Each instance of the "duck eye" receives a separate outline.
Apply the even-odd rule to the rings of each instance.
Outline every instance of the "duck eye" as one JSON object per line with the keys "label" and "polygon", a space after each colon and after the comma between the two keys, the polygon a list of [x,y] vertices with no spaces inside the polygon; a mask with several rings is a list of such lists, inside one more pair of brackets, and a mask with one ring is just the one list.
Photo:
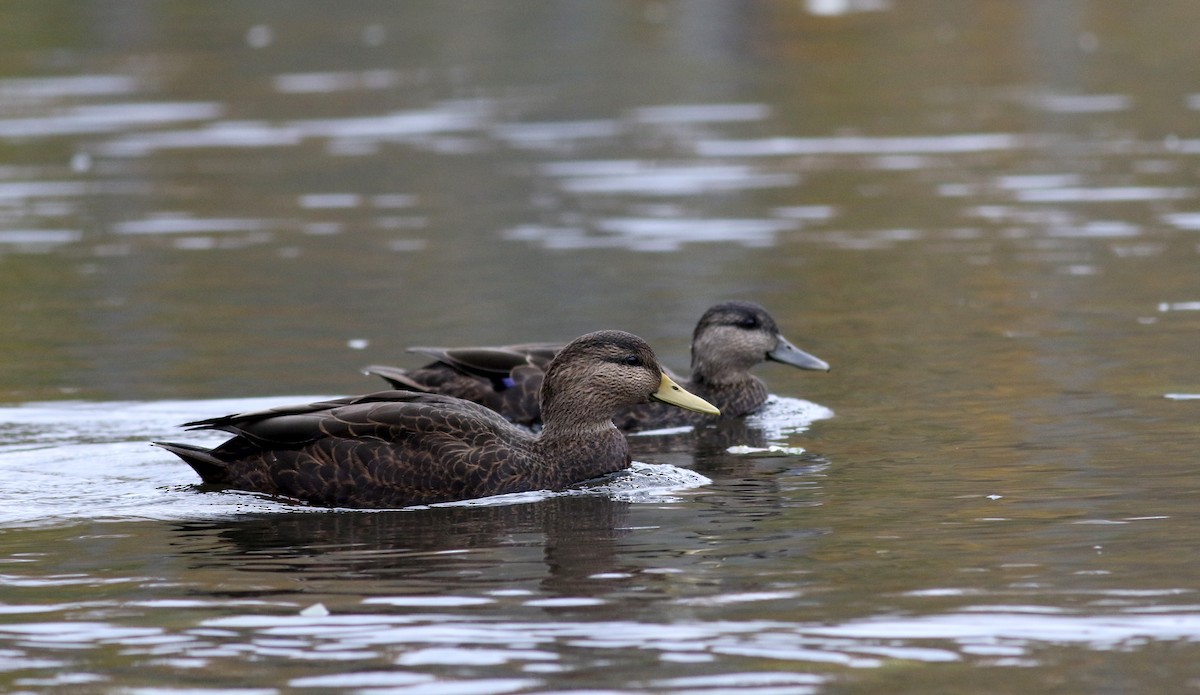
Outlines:
{"label": "duck eye", "polygon": [[739,320],[736,325],[741,328],[749,330],[755,329],[759,327],[759,322],[757,318],[753,316],[748,316]]}
{"label": "duck eye", "polygon": [[627,355],[621,359],[622,363],[629,366],[638,367],[643,366],[643,362],[639,356],[630,354],[632,355]]}

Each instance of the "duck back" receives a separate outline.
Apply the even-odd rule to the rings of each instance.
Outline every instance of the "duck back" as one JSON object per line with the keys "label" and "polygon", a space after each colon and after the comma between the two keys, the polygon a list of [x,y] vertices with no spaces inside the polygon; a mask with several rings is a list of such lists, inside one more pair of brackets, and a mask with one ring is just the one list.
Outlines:
{"label": "duck back", "polygon": [[385,392],[366,396],[222,417],[187,424],[194,429],[216,429],[236,435],[214,449],[167,443],[159,444],[191,465],[205,482],[295,498],[327,506],[354,507],[399,507],[541,488],[548,468],[536,454],[533,436],[479,405],[443,396],[405,392]]}

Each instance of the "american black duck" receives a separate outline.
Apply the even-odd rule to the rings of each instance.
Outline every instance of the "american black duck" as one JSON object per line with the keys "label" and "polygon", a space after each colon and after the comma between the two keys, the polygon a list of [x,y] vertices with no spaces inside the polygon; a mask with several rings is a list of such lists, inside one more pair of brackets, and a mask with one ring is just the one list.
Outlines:
{"label": "american black duck", "polygon": [[[720,418],[737,418],[761,409],[768,396],[766,385],[748,370],[765,361],[775,361],[801,369],[827,371],[830,365],[792,345],[781,333],[773,317],[759,304],[743,301],[727,301],[709,308],[701,317],[693,334],[691,376],[688,380],[677,379],[684,388],[703,397],[721,410]],[[399,389],[451,395],[481,403],[516,423],[533,426],[540,422],[539,391],[545,368],[560,346],[552,343],[532,343],[497,347],[453,348],[412,348],[408,350],[434,359],[431,364],[412,370],[376,365],[365,368],[365,373],[380,376]],[[653,403],[625,408],[615,416],[615,423],[623,430],[649,429],[703,423],[718,416],[684,411]]]}
{"label": "american black duck", "polygon": [[663,372],[651,348],[641,338],[619,331],[602,331],[581,336],[562,349],[547,366],[542,384],[543,430],[536,436],[479,404],[448,396],[407,391],[391,391],[208,419],[183,425],[191,429],[215,429],[232,433],[234,437],[212,449],[187,444],[155,443],[186,461],[206,483],[300,499],[320,506],[387,508],[467,499],[528,490],[559,489],[625,468],[631,461],[625,437],[613,426],[612,417],[621,408],[652,400],[716,415],[714,406],[682,389]]}

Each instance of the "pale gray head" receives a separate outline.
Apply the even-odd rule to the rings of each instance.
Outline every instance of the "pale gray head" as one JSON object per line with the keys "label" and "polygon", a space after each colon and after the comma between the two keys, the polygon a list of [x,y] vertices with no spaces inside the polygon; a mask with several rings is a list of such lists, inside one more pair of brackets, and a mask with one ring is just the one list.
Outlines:
{"label": "pale gray head", "polygon": [[829,364],[799,349],[782,335],[775,321],[765,309],[756,303],[743,301],[729,301],[715,305],[706,311],[696,326],[692,346],[692,363],[693,379],[716,383],[744,378],[749,369],[764,361],[776,361],[802,369],[828,371]]}

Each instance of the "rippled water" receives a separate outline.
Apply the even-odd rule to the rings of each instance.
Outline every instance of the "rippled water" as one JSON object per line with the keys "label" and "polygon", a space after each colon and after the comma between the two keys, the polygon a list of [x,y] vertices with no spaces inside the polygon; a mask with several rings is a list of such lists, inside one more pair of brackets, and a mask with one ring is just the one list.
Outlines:
{"label": "rippled water", "polygon": [[[200,485],[181,469],[178,461],[149,446],[150,441],[182,438],[214,446],[229,437],[221,432],[180,432],[179,424],[219,414],[255,411],[283,404],[276,398],[193,401],[129,402],[46,402],[0,408],[0,456],[4,457],[5,486],[0,492],[0,525],[39,526],[82,520],[118,520],[129,518],[173,520],[209,517],[232,518],[248,512],[315,511],[309,507],[233,490],[212,495],[196,494]],[[636,461],[629,472],[559,493],[519,493],[433,506],[469,506],[536,503],[548,497],[584,494],[602,496],[618,501],[670,501],[673,492],[708,485],[711,481],[692,469]],[[734,425],[712,438],[732,442],[726,451],[740,455],[802,455],[804,449],[767,443],[808,428],[813,422],[834,416],[828,408],[793,398],[772,398],[767,407],[753,418],[753,430]],[[641,432],[633,436],[639,445],[660,452],[674,447],[686,452],[687,447],[670,442],[671,436],[691,440],[691,427]],[[297,403],[319,401],[328,397],[311,396],[288,399]]]}
{"label": "rippled water", "polygon": [[[1200,521],[1196,511],[1200,324],[1200,106],[1192,3],[1052,2],[808,0],[792,3],[497,3],[232,5],[216,3],[19,3],[0,6],[0,680],[3,692],[723,693],[1190,692],[1200,687]],[[179,422],[379,387],[358,371],[369,363],[417,365],[404,347],[567,339],[603,327],[642,334],[673,369],[687,366],[690,333],[704,308],[729,297],[767,305],[791,341],[834,365],[830,375],[760,366],[774,396],[762,415],[712,428],[633,435],[634,469],[577,489],[386,512],[323,511],[245,493],[209,490],[152,439],[218,442],[219,435],[180,432]]]}

